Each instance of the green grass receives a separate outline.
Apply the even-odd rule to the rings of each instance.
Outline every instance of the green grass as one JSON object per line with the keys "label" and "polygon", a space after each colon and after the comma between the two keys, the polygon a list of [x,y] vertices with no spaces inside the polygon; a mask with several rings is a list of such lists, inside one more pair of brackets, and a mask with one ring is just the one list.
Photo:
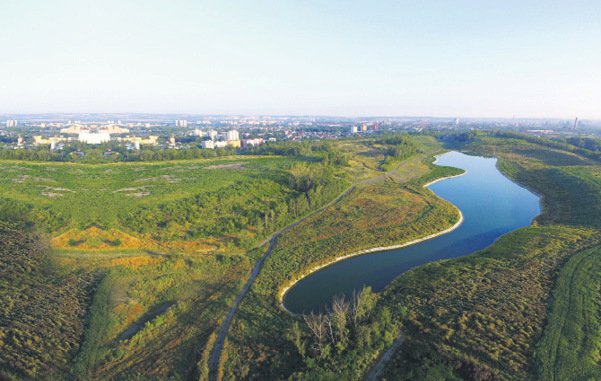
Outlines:
{"label": "green grass", "polygon": [[119,224],[119,217],[139,207],[170,202],[203,193],[214,192],[237,183],[249,185],[249,192],[253,191],[251,185],[256,179],[267,179],[273,182],[282,182],[285,170],[298,160],[290,158],[250,158],[181,161],[177,162],[104,164],[96,165],[65,163],[39,163],[6,161],[0,162],[0,198],[7,200],[12,200],[26,205],[33,210],[31,216],[39,226],[49,231],[63,230],[71,228],[83,229],[93,224],[108,228],[125,228]]}
{"label": "green grass", "polygon": [[[250,249],[272,232],[327,202],[346,186],[345,176],[339,167],[312,162],[305,157],[247,157],[148,163],[90,164],[60,163],[0,162],[0,220],[26,219],[54,237],[52,244],[56,249],[91,250],[113,250],[144,249],[202,253],[216,252],[241,254]],[[292,169],[306,167],[312,182],[309,189],[296,189],[291,182]]]}
{"label": "green grass", "polygon": [[547,324],[542,338],[538,345],[536,356],[536,366],[539,380],[550,381],[568,380],[579,381],[584,381],[601,379],[601,367],[598,363],[601,359],[601,276],[601,251],[598,247],[574,255],[562,269],[558,277],[552,297],[552,302]]}

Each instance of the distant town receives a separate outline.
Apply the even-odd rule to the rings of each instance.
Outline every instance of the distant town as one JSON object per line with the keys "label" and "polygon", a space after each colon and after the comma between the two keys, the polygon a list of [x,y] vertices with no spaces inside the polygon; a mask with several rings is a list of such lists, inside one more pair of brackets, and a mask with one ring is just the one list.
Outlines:
{"label": "distant town", "polygon": [[85,146],[106,147],[106,154],[110,154],[115,146],[131,151],[138,151],[146,148],[161,149],[184,149],[197,148],[211,150],[230,148],[242,149],[279,141],[297,141],[311,139],[336,139],[380,133],[403,131],[418,133],[424,131],[437,130],[448,131],[506,129],[534,135],[578,135],[593,136],[601,134],[601,122],[584,120],[534,119],[464,119],[460,118],[382,117],[358,118],[275,116],[218,116],[115,114],[49,114],[45,115],[0,115],[0,148],[5,149],[28,149],[58,151],[75,146],[79,155],[85,155]]}

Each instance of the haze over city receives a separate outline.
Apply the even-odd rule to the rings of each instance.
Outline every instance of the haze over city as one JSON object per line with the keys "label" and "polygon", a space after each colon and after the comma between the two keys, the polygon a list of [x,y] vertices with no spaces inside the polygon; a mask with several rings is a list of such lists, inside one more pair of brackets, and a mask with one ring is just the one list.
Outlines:
{"label": "haze over city", "polygon": [[503,2],[457,1],[410,2],[406,1],[333,1],[325,2],[307,1],[209,2],[187,1],[27,1],[5,0],[0,3],[0,44],[4,53],[0,63],[0,114],[62,112],[119,112],[373,116],[520,117],[601,119],[601,50],[597,47],[601,38],[601,3],[597,1],[507,1]]}

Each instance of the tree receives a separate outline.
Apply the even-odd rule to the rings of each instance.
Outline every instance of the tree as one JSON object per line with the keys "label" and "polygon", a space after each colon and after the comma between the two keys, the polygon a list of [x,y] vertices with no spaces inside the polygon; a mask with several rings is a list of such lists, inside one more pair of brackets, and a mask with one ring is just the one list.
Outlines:
{"label": "tree", "polygon": [[333,324],[334,330],[333,334],[335,341],[336,348],[341,352],[345,349],[348,342],[348,336],[347,321],[350,309],[350,305],[343,296],[338,297],[334,297],[332,304],[332,311],[329,315],[329,319]]}
{"label": "tree", "polygon": [[292,341],[301,357],[304,359],[305,357],[306,351],[306,347],[305,343],[302,339],[302,331],[297,321],[293,323],[291,331],[289,335],[289,339]]}
{"label": "tree", "polygon": [[377,295],[372,291],[371,287],[364,287],[359,293],[353,291],[351,303],[351,307],[350,311],[354,326],[356,327],[358,323],[364,319],[374,307],[377,301]]}
{"label": "tree", "polygon": [[327,335],[326,326],[327,317],[322,314],[317,314],[312,312],[308,315],[303,315],[303,319],[315,338],[315,345],[321,358],[324,354],[324,341]]}
{"label": "tree", "polygon": [[309,191],[315,186],[315,182],[313,170],[309,166],[305,164],[297,164],[290,169],[290,187],[296,190],[305,194],[308,199],[309,195]]}

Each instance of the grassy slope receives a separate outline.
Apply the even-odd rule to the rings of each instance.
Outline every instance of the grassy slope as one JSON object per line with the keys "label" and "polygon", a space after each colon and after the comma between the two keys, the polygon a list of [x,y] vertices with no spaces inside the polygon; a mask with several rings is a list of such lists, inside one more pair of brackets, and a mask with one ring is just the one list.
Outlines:
{"label": "grassy slope", "polygon": [[[252,263],[249,258],[241,256],[210,256],[193,258],[179,255],[155,257],[145,255],[125,256],[106,256],[87,264],[81,257],[77,261],[77,266],[107,269],[107,274],[97,288],[90,312],[90,318],[82,348],[75,359],[71,374],[80,379],[136,378],[169,378],[175,380],[184,380],[195,372],[196,362],[208,336],[218,324],[218,319],[227,307]],[[61,260],[73,259],[66,257]]]}
{"label": "grassy slope", "polygon": [[601,346],[601,297],[599,293],[601,286],[601,250],[599,248],[575,254],[562,269],[558,277],[553,294],[553,299],[547,324],[543,337],[538,345],[537,356],[538,379],[542,380],[553,381],[565,380],[584,381],[595,379],[601,379],[601,367],[599,366]]}
{"label": "grassy slope", "polygon": [[[432,167],[429,163],[432,153],[441,149],[430,139],[421,139],[422,148],[428,152],[406,160],[395,170],[385,176],[364,177],[364,181],[338,203],[287,232],[280,237],[272,254],[248,295],[243,302],[228,336],[224,375],[224,379],[276,379],[285,378],[300,366],[298,358],[285,336],[294,318],[279,309],[278,291],[299,274],[314,266],[361,249],[405,242],[451,226],[458,217],[454,208],[421,186]],[[374,164],[363,160],[370,155],[367,151],[354,158],[364,168]],[[450,174],[443,171],[438,176]]]}
{"label": "grassy slope", "polygon": [[[485,138],[466,147],[476,153],[500,156],[500,168],[521,183],[543,195],[544,211],[537,221],[541,226],[535,226],[511,233],[501,239],[490,248],[466,258],[448,262],[430,264],[414,270],[394,283],[384,295],[385,303],[394,308],[408,308],[412,311],[406,324],[407,340],[388,367],[384,375],[384,379],[461,379],[478,380],[499,379],[523,380],[537,378],[537,368],[553,369],[564,364],[552,363],[552,356],[541,356],[538,363],[533,362],[534,351],[543,331],[552,333],[555,317],[551,314],[549,326],[545,326],[549,296],[553,287],[556,272],[571,255],[577,255],[582,250],[599,244],[599,214],[601,206],[601,181],[598,164],[580,156],[516,139],[501,139]],[[579,341],[572,335],[581,329],[578,319],[569,322],[570,328],[563,330],[561,341]],[[539,344],[539,353],[548,353],[551,338]]]}

